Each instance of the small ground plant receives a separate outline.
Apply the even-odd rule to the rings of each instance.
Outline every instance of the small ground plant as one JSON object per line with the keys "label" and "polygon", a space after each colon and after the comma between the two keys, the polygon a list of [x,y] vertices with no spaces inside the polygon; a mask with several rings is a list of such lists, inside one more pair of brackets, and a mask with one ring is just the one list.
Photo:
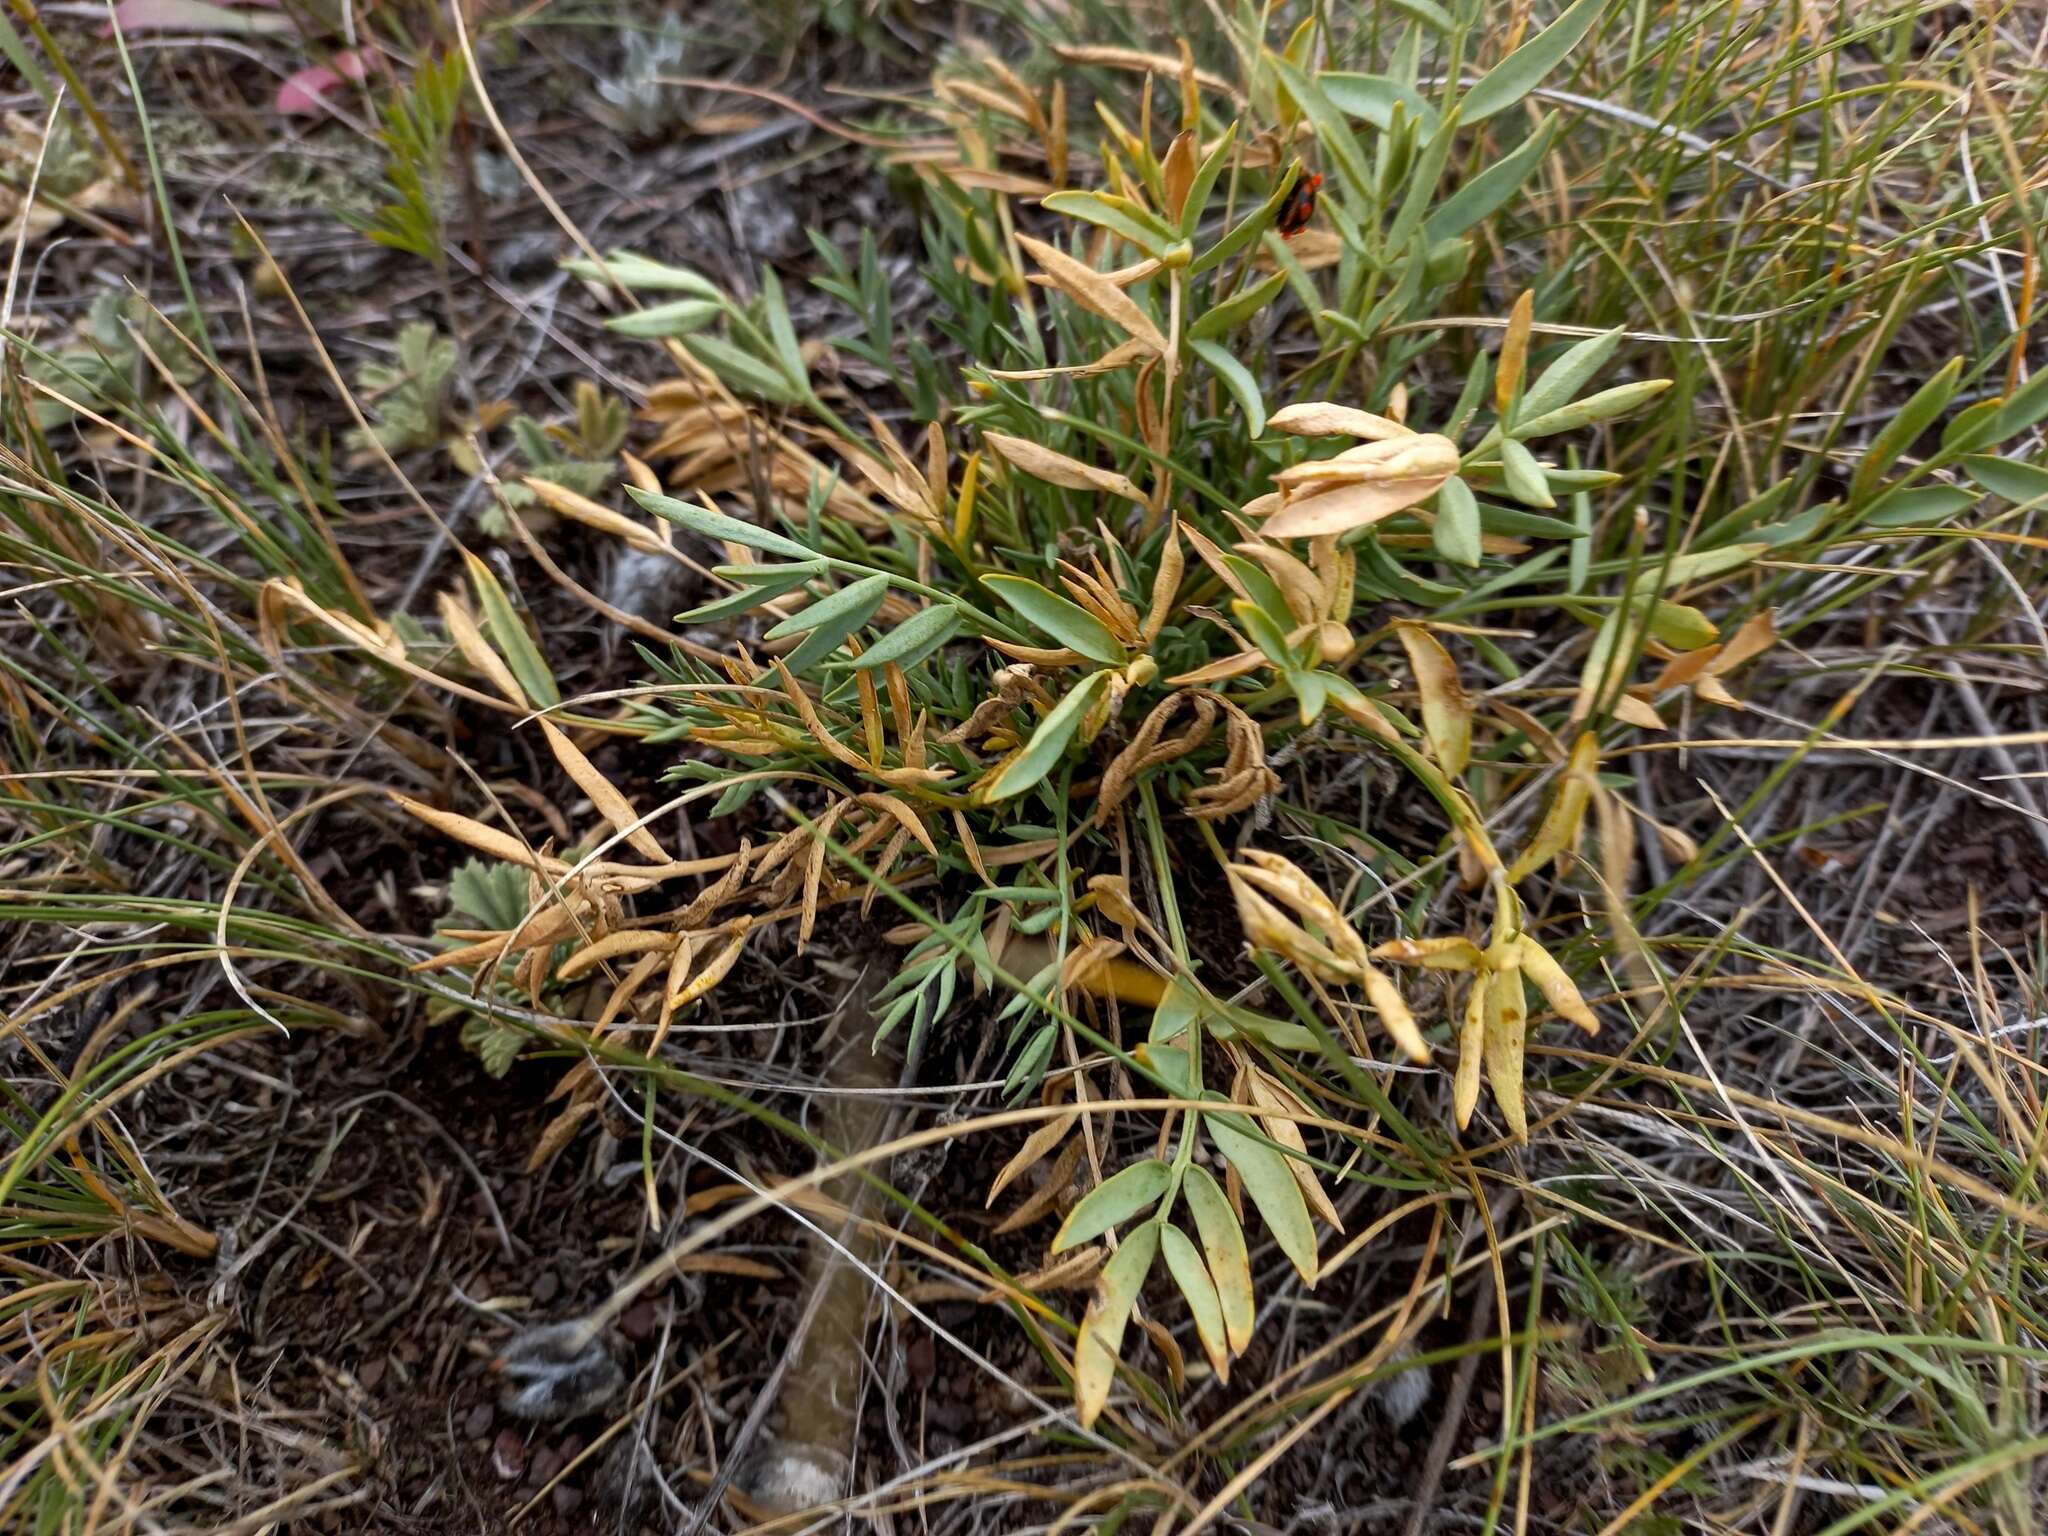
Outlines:
{"label": "small ground plant", "polygon": [[[883,894],[910,919],[877,1026],[921,1039],[994,988],[1012,1099],[1038,1094],[1053,1061],[1104,1052],[1125,1090],[1167,1099],[1158,1156],[1110,1168],[1059,1229],[1051,1255],[1069,1280],[1101,1267],[1072,1365],[1084,1425],[1104,1410],[1127,1322],[1156,1260],[1179,1287],[1216,1371],[1249,1344],[1256,1304],[1239,1210],[1246,1200],[1308,1285],[1339,1219],[1324,1178],[1439,1177],[1488,1086],[1510,1137],[1529,1136],[1524,1059],[1532,1025],[1600,1026],[1577,981],[1629,956],[1634,804],[1603,756],[1672,712],[1734,706],[1728,680],[1777,641],[1769,606],[1726,595],[1817,523],[1772,520],[1785,488],[1704,527],[1607,504],[1602,426],[1656,408],[1669,379],[1611,376],[1621,333],[1538,321],[1531,289],[1497,323],[1499,343],[1447,368],[1443,308],[1474,262],[1473,230],[1523,190],[1557,131],[1552,119],[1500,131],[1599,16],[1584,0],[1460,90],[1423,89],[1417,25],[1380,75],[1311,68],[1324,36],[1306,22],[1282,51],[1243,34],[1235,83],[1203,75],[1191,57],[1145,59],[1134,125],[1103,98],[1090,186],[1074,186],[1063,88],[1037,92],[989,58],[940,78],[961,125],[953,159],[922,157],[928,267],[960,379],[920,356],[906,375],[871,246],[851,257],[816,236],[824,289],[853,313],[845,350],[895,380],[920,431],[899,432],[875,402],[831,404],[772,270],[745,301],[700,274],[624,250],[571,268],[648,300],[615,327],[679,342],[691,370],[660,404],[678,444],[735,409],[781,411],[781,490],[744,521],[712,497],[636,487],[640,507],[724,551],[721,596],[681,617],[694,625],[747,623],[747,638],[717,657],[647,653],[663,684],[639,709],[656,738],[708,749],[675,770],[721,816],[766,796],[786,829],[726,859],[715,882],[661,931],[606,911],[555,974],[635,954],[606,1016],[658,995],[661,1027],[727,972],[761,918],[795,916],[803,943],[825,905]],[[1959,362],[1910,400],[1827,518],[1886,526],[1939,514],[1966,492],[1896,485],[1884,471],[1949,401]],[[2016,434],[2039,413],[2034,391],[1978,409],[1917,477]],[[474,939],[463,960],[509,958],[533,984],[564,917]],[[1320,783],[1393,769],[1355,820],[1289,796],[1282,769]],[[1442,1109],[1386,1076],[1382,1040],[1411,1065],[1454,1060]],[[1570,659],[1575,685],[1560,687],[1504,648],[1537,624]],[[1591,822],[1599,825],[1604,873],[1558,888]],[[1419,1017],[1393,971],[1447,973]],[[1077,1133],[1073,1114],[1050,1125],[1003,1181]],[[1214,950],[1227,903],[1253,970]],[[622,804],[615,836],[666,860]],[[1305,841],[1320,850],[1313,874],[1275,844]],[[1312,1157],[1304,1129],[1346,1150]]]}
{"label": "small ground plant", "polygon": [[[841,1219],[882,1317],[871,1385],[898,1386],[919,1325],[1044,1414],[962,1454],[925,1446],[848,1495],[854,1510],[1006,1497],[1115,1528],[1377,1518],[1293,1498],[1291,1452],[1330,1439],[1315,1488],[1393,1446],[1407,1516],[1492,1530],[2034,1530],[2046,1468],[2040,903],[1994,930],[1977,887],[1912,897],[1906,872],[1949,863],[1958,804],[2000,826],[1995,877],[2034,878],[2036,748],[2048,381],[2031,357],[2043,110],[2024,13],[1427,0],[1375,5],[989,0],[934,47],[930,85],[855,114],[838,79],[739,87],[696,73],[687,7],[621,51],[605,17],[595,120],[657,164],[678,132],[846,131],[907,214],[892,228],[829,219],[766,262],[646,219],[664,184],[593,242],[573,225],[552,129],[524,156],[505,73],[526,57],[550,115],[569,97],[518,21],[451,14],[303,95],[383,190],[354,225],[408,296],[338,351],[295,251],[238,221],[208,277],[167,135],[99,112],[156,82],[116,33],[107,75],[23,73],[44,106],[1,165],[28,248],[59,219],[96,231],[147,183],[170,276],[0,315],[0,556],[17,575],[0,628],[0,906],[19,1079],[1,1093],[1,1519],[59,1532],[354,1518],[396,1462],[369,1402],[444,1402],[395,1354],[383,1390],[346,1350],[319,1359],[350,1453],[315,1456],[281,1355],[238,1353],[299,1248],[364,1278],[472,1196],[488,1264],[406,1274],[375,1326],[441,1308],[435,1372],[526,1309],[623,1378],[599,1336],[684,1275],[770,1290],[783,1269],[721,1245],[761,1212]],[[399,1110],[455,1151],[414,1212],[347,1173],[353,1125],[411,1080],[328,1103],[279,1064],[309,1044],[416,1073],[422,1041],[455,1052],[448,1102],[528,1127],[489,1178],[432,1113]],[[713,1506],[760,1419],[727,1411],[755,1382],[688,1313],[636,1344],[631,1406],[608,1429],[644,1492],[661,1394],[703,1371],[669,1444],[714,1447]],[[469,1283],[557,1234],[504,1219],[492,1190],[629,1194],[572,1296]],[[818,1022],[760,1005],[772,969],[861,1003],[863,1112],[814,1116]],[[253,1194],[212,1124],[272,1103],[330,1118],[295,1169],[263,1138]],[[889,54],[917,6],[826,6],[846,49]],[[942,1328],[933,1300],[1002,1308],[1005,1367]],[[260,46],[286,23],[272,12],[172,6],[151,27],[206,21]],[[763,1193],[742,1120],[821,1165]],[[545,194],[523,253],[489,226],[519,186]],[[520,262],[571,244],[548,305],[532,309]],[[482,290],[517,307],[513,401]],[[965,1184],[930,1184],[921,1155],[992,1150]],[[470,1462],[511,1464],[486,1404]],[[888,1118],[895,1142],[827,1144]]]}

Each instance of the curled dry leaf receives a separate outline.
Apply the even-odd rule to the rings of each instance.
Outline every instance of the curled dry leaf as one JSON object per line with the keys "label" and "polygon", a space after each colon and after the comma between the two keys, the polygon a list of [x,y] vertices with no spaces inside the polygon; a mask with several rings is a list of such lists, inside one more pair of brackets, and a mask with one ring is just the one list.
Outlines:
{"label": "curled dry leaf", "polygon": [[1285,494],[1280,509],[1266,520],[1261,530],[1268,538],[1295,538],[1339,534],[1377,522],[1431,497],[1459,467],[1458,449],[1450,440],[1436,434],[1417,434],[1351,449],[1306,475],[1295,475],[1293,483],[1319,487],[1310,494]]}
{"label": "curled dry leaf", "polygon": [[1399,439],[1417,435],[1398,422],[1362,409],[1326,402],[1302,402],[1282,408],[1268,416],[1268,427],[1279,431],[1299,436],[1348,436],[1370,441]]}
{"label": "curled dry leaf", "polygon": [[1064,488],[1112,494],[1144,505],[1148,498],[1130,479],[1120,473],[1085,464],[1027,439],[990,431],[986,436],[987,443],[1005,462],[1031,476]]}
{"label": "curled dry leaf", "polygon": [[1017,242],[1029,252],[1057,287],[1084,308],[1112,322],[1154,352],[1163,353],[1166,349],[1166,340],[1151,317],[1112,279],[1047,243],[1019,233]]}
{"label": "curled dry leaf", "polygon": [[1535,940],[1524,934],[1517,939],[1517,953],[1521,969],[1537,986],[1552,1009],[1590,1035],[1598,1035],[1599,1022],[1562,966]]}
{"label": "curled dry leaf", "polygon": [[1456,663],[1441,643],[1420,626],[1401,622],[1395,629],[1415,673],[1425,734],[1431,753],[1445,774],[1454,778],[1463,773],[1470,755],[1473,709],[1459,678]]}

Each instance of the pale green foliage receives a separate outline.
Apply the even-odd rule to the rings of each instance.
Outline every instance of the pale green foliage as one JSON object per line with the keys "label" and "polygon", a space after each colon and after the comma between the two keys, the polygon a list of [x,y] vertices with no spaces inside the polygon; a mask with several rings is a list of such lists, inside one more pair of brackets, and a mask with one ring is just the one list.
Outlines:
{"label": "pale green foliage", "polygon": [[[428,321],[408,323],[398,334],[396,363],[365,362],[356,373],[356,389],[372,422],[371,435],[390,454],[439,446],[448,431],[448,391],[458,360],[457,346]],[[351,440],[366,447],[359,432]]]}

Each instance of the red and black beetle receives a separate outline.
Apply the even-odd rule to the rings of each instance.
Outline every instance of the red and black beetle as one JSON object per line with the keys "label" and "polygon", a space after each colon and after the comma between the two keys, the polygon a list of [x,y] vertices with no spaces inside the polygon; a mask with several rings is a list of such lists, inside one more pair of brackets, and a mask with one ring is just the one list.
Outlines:
{"label": "red and black beetle", "polygon": [[1283,238],[1291,238],[1302,232],[1312,220],[1315,212],[1317,193],[1322,181],[1322,176],[1304,170],[1297,177],[1278,211],[1275,222],[1276,229]]}

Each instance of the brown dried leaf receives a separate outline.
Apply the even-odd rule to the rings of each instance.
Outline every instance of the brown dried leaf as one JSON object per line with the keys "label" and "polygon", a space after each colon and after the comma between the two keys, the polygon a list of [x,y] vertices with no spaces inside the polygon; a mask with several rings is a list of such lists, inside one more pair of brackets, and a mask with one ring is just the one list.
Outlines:
{"label": "brown dried leaf", "polygon": [[991,431],[984,435],[988,445],[1007,463],[1027,474],[1063,488],[1112,494],[1143,505],[1148,499],[1127,476],[1082,463],[1029,440]]}
{"label": "brown dried leaf", "polygon": [[1085,309],[1111,321],[1155,353],[1164,353],[1167,343],[1154,321],[1123,289],[1103,274],[1047,243],[1021,233],[1015,237],[1020,245],[1029,252],[1057,287]]}
{"label": "brown dried leaf", "polygon": [[551,749],[564,770],[591,801],[600,814],[637,851],[657,862],[667,863],[671,857],[640,819],[630,802],[595,766],[571,740],[544,715],[537,720]]}
{"label": "brown dried leaf", "polygon": [[1525,290],[1514,303],[1504,332],[1497,362],[1495,385],[1496,406],[1503,419],[1507,416],[1523,381],[1533,318],[1533,290]]}
{"label": "brown dried leaf", "polygon": [[1416,677],[1426,740],[1439,766],[1447,776],[1458,778],[1469,760],[1472,736],[1472,706],[1462,686],[1454,659],[1437,639],[1417,624],[1401,623],[1395,628]]}
{"label": "brown dried leaf", "polygon": [[1328,402],[1301,402],[1281,408],[1268,417],[1268,427],[1282,432],[1306,436],[1347,436],[1371,441],[1400,439],[1416,435],[1398,422],[1365,410]]}

